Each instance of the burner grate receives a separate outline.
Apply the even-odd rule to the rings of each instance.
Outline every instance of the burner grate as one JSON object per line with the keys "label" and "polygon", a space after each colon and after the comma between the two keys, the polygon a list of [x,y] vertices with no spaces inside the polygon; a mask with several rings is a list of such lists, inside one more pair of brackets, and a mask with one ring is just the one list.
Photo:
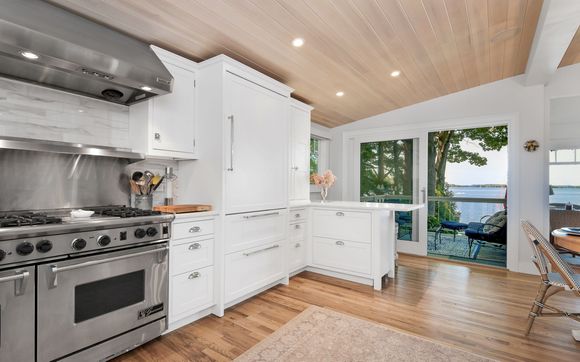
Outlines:
{"label": "burner grate", "polygon": [[95,211],[95,214],[103,216],[108,216],[124,218],[128,218],[146,216],[159,215],[162,213],[158,211],[146,210],[123,206],[117,206],[113,207],[102,207],[90,208],[89,210]]}
{"label": "burner grate", "polygon": [[42,213],[28,212],[23,213],[19,213],[9,214],[0,215],[0,228],[11,227],[29,226],[38,225],[54,224],[58,224],[62,223],[62,219],[58,217],[50,216]]}

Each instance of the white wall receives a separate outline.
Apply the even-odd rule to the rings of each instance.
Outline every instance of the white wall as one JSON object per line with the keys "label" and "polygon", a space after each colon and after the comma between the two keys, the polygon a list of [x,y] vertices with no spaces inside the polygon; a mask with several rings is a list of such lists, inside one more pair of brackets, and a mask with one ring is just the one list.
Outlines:
{"label": "white wall", "polygon": [[522,146],[526,140],[535,139],[545,148],[545,133],[544,106],[545,100],[544,85],[525,87],[522,83],[522,77],[514,77],[392,111],[332,129],[331,157],[331,168],[338,176],[337,186],[331,190],[330,199],[354,199],[353,190],[353,181],[358,173],[352,165],[354,151],[349,140],[356,136],[381,132],[412,130],[419,132],[448,128],[460,125],[480,124],[487,119],[491,122],[510,118],[510,173],[508,177],[509,190],[510,228],[509,240],[517,239],[516,243],[511,242],[510,250],[513,255],[508,255],[508,265],[512,270],[526,272],[535,272],[530,260],[531,253],[524,235],[520,230],[519,219],[528,219],[542,230],[547,230],[547,206],[548,202],[547,173],[547,153],[541,151],[530,153],[524,151]]}

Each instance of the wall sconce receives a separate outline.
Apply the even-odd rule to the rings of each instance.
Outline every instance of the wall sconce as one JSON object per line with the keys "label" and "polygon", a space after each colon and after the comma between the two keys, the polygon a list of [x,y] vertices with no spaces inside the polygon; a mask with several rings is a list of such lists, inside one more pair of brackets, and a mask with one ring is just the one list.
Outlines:
{"label": "wall sconce", "polygon": [[528,152],[532,152],[536,151],[539,147],[539,143],[535,140],[529,140],[525,142],[523,148]]}

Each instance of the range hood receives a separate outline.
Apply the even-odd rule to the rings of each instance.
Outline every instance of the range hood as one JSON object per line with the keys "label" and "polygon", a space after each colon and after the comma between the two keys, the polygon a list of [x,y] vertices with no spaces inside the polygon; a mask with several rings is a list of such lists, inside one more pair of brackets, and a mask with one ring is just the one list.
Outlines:
{"label": "range hood", "polygon": [[39,0],[0,0],[0,76],[26,81],[104,100],[128,105],[158,95],[171,93],[173,78],[149,46],[144,43],[55,6]]}
{"label": "range hood", "polygon": [[67,154],[96,156],[127,159],[130,162],[137,162],[145,159],[144,154],[133,152],[131,150],[118,148],[98,146],[52,141],[11,137],[0,137],[0,149],[45,152]]}

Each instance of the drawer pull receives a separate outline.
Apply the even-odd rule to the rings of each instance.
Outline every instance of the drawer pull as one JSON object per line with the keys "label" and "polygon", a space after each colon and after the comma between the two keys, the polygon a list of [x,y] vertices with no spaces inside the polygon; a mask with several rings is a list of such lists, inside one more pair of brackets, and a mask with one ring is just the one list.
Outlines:
{"label": "drawer pull", "polygon": [[201,273],[199,272],[195,272],[191,273],[188,277],[188,279],[192,280],[193,279],[199,278],[201,275]]}
{"label": "drawer pull", "polygon": [[201,244],[196,242],[197,243],[194,243],[190,245],[189,245],[188,249],[191,250],[196,250],[201,248]]}
{"label": "drawer pull", "polygon": [[272,212],[263,214],[249,215],[244,215],[243,217],[246,219],[256,218],[263,217],[271,216],[275,215],[279,215],[279,212]]}
{"label": "drawer pull", "polygon": [[343,216],[346,215],[342,212],[336,212],[336,216]]}
{"label": "drawer pull", "polygon": [[297,248],[301,247],[301,244],[300,243],[296,243],[295,246],[295,248]]}
{"label": "drawer pull", "polygon": [[197,226],[190,228],[189,231],[191,233],[196,233],[201,231],[201,227]]}
{"label": "drawer pull", "polygon": [[277,244],[274,245],[263,249],[262,249],[254,251],[247,253],[243,253],[244,256],[251,256],[251,255],[266,251],[277,248],[280,246]]}
{"label": "drawer pull", "polygon": [[301,214],[297,213],[296,215],[295,213],[295,218],[300,218],[301,216]]}
{"label": "drawer pull", "polygon": [[296,224],[295,227],[295,229],[300,229],[300,225],[298,224]]}
{"label": "drawer pull", "polygon": [[344,246],[344,242],[342,241],[336,241],[336,245],[340,246]]}

